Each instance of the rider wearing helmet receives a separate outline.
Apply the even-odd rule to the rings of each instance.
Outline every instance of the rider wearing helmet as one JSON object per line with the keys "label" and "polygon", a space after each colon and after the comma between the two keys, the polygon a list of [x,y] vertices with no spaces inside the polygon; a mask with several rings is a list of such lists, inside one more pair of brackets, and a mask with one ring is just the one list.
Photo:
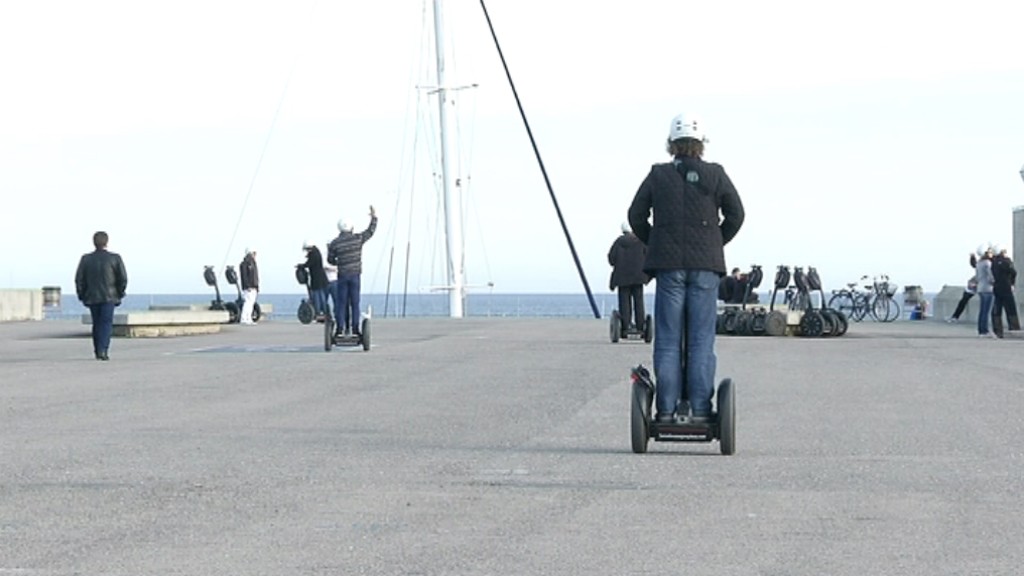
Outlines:
{"label": "rider wearing helmet", "polygon": [[369,209],[370,221],[368,228],[358,234],[353,232],[354,227],[350,220],[344,219],[338,221],[339,234],[328,246],[328,262],[338,267],[338,278],[335,290],[335,310],[336,330],[339,335],[350,332],[360,336],[359,317],[360,284],[362,251],[362,245],[373,236],[378,221],[372,204]]}
{"label": "rider wearing helmet", "polygon": [[722,166],[702,160],[706,138],[701,120],[687,114],[681,114],[672,119],[666,146],[673,161],[653,165],[637,192],[628,211],[629,222],[634,232],[648,247],[643,271],[656,278],[655,311],[654,369],[657,383],[657,421],[666,423],[684,419],[697,423],[706,422],[711,415],[716,361],[714,349],[719,281],[726,272],[724,246],[736,235],[743,223],[745,215],[741,199]]}

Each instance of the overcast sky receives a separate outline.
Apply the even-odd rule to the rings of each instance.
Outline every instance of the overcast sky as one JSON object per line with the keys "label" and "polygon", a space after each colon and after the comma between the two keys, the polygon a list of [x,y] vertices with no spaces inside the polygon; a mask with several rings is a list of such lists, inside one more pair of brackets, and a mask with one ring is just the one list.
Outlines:
{"label": "overcast sky", "polygon": [[[0,287],[21,288],[60,285],[70,294],[77,260],[101,228],[127,263],[130,293],[205,293],[203,265],[237,265],[247,246],[257,249],[264,293],[301,293],[293,273],[304,239],[326,245],[343,217],[365,226],[372,203],[381,217],[376,236],[364,247],[363,292],[423,291],[444,282],[437,136],[431,1],[105,1],[0,2]],[[663,148],[671,118],[683,110],[701,116],[710,137],[706,159],[723,164],[739,191],[748,213],[745,225],[725,252],[729,267],[765,266],[767,287],[777,264],[817,266],[828,290],[867,273],[934,291],[968,277],[967,254],[983,242],[1012,244],[1012,208],[1024,204],[1024,33],[1024,9],[1014,2],[753,2],[489,0],[486,4],[586,278],[594,293],[608,291],[607,252],[651,163],[668,160]],[[448,85],[458,87],[452,139],[465,201],[466,283],[500,292],[583,292],[581,280],[477,0],[446,0]]]}

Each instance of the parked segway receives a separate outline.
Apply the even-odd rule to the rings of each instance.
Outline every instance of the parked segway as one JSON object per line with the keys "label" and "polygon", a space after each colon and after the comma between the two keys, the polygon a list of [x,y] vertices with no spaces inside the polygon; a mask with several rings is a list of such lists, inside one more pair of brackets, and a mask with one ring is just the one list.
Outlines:
{"label": "parked segway", "polygon": [[[239,288],[237,301],[227,302],[222,299],[217,280],[216,275],[212,266],[204,266],[204,279],[207,284],[215,289],[216,298],[211,301],[210,310],[227,311],[229,315],[229,323],[237,323],[240,321],[240,312],[244,301]],[[237,274],[231,265],[224,270],[229,283],[233,284],[237,284]],[[258,321],[261,316],[261,312],[258,303],[255,303],[253,313],[253,321]]]}
{"label": "parked segway", "polygon": [[305,286],[307,291],[307,298],[302,299],[297,310],[297,316],[299,321],[303,324],[308,324],[312,323],[316,316],[315,308],[312,302],[312,292],[309,286],[309,274],[304,264],[298,264],[295,271],[296,279],[298,283]]}
{"label": "parked segway", "polygon": [[817,291],[820,296],[820,302],[819,313],[823,316],[830,328],[828,332],[823,333],[824,336],[841,336],[847,332],[848,326],[848,320],[843,312],[829,308],[826,304],[826,299],[824,294],[820,277],[814,267],[808,267],[806,278],[809,289]]}
{"label": "parked segway", "polygon": [[325,351],[330,352],[334,346],[342,346],[347,347],[362,346],[364,351],[369,351],[371,342],[370,321],[369,313],[361,318],[360,323],[361,333],[357,335],[346,331],[340,334],[336,333],[336,321],[329,307],[325,314],[324,327],[324,345]]}
{"label": "parked segway", "polygon": [[747,308],[747,305],[750,301],[753,290],[759,286],[763,278],[763,272],[760,265],[752,265],[752,269],[747,275],[747,280],[744,290],[741,307],[735,314],[735,319],[732,332],[738,335],[761,335],[765,333],[767,312],[763,306]]}
{"label": "parked segway", "polygon": [[792,308],[801,310],[802,314],[798,327],[799,336],[812,337],[818,337],[827,334],[831,334],[833,320],[831,316],[826,316],[814,307],[810,295],[810,286],[802,267],[795,267],[793,277],[794,282],[797,288],[797,295],[795,299],[800,303]]}
{"label": "parked segway", "polygon": [[[204,279],[207,284],[215,289],[215,299],[211,301],[211,304],[208,310],[220,311],[227,310],[226,303],[222,300],[215,272],[212,266],[204,266]],[[231,314],[229,312],[229,319],[231,318]]]}
{"label": "parked segway", "polygon": [[625,340],[642,338],[645,343],[650,343],[653,338],[654,326],[652,316],[649,314],[645,316],[644,322],[642,327],[637,327],[630,323],[624,333],[621,329],[621,316],[618,310],[613,310],[610,316],[610,322],[609,329],[611,342],[616,343],[621,339]]}
{"label": "parked segway", "polygon": [[656,386],[648,370],[642,364],[631,370],[631,433],[632,451],[638,454],[647,452],[649,440],[679,442],[710,442],[717,439],[720,443],[720,450],[723,455],[732,455],[735,451],[735,401],[732,379],[724,378],[718,385],[716,392],[716,411],[708,421],[699,423],[683,420],[672,423],[658,423],[652,416],[652,406],[656,393]]}
{"label": "parked segway", "polygon": [[[237,298],[235,302],[228,302],[224,304],[226,310],[229,312],[230,322],[235,323],[240,322],[241,313],[244,303],[244,298],[241,291],[237,271],[230,265],[225,268],[225,275],[228,283],[234,285],[237,291]],[[257,322],[261,319],[262,315],[259,303],[255,302],[252,313],[252,321]]]}
{"label": "parked segway", "polygon": [[789,285],[791,274],[789,267],[783,265],[779,265],[775,276],[768,313],[765,319],[765,334],[772,336],[783,336],[786,332],[787,320],[786,313],[780,310],[775,310],[775,303],[777,294],[779,290],[786,290]]}

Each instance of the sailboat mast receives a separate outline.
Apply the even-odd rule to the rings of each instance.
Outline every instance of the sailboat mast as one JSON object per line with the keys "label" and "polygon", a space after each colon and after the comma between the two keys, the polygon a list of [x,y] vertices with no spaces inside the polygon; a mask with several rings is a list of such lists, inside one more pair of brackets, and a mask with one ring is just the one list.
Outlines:
{"label": "sailboat mast", "polygon": [[453,318],[463,318],[464,291],[465,293],[462,245],[461,194],[457,186],[453,186],[450,166],[451,158],[450,153],[448,108],[449,104],[445,72],[444,29],[442,11],[443,0],[433,0],[435,43],[439,109],[441,162],[444,202],[447,256],[447,279],[449,295],[449,316]]}

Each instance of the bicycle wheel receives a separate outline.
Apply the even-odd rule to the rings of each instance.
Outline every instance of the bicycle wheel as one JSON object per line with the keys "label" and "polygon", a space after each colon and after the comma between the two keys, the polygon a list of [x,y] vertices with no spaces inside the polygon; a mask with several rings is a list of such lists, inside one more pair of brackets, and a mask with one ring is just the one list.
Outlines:
{"label": "bicycle wheel", "polygon": [[847,292],[838,292],[832,296],[827,305],[828,308],[842,313],[848,317],[850,317],[855,309],[854,300],[851,294]]}
{"label": "bicycle wheel", "polygon": [[898,318],[900,312],[898,303],[890,297],[886,296],[877,296],[874,300],[871,307],[871,314],[877,321],[884,322],[893,322]]}
{"label": "bicycle wheel", "polygon": [[855,294],[852,295],[853,305],[851,312],[847,316],[848,320],[856,322],[862,321],[869,311],[869,297],[864,294]]}

